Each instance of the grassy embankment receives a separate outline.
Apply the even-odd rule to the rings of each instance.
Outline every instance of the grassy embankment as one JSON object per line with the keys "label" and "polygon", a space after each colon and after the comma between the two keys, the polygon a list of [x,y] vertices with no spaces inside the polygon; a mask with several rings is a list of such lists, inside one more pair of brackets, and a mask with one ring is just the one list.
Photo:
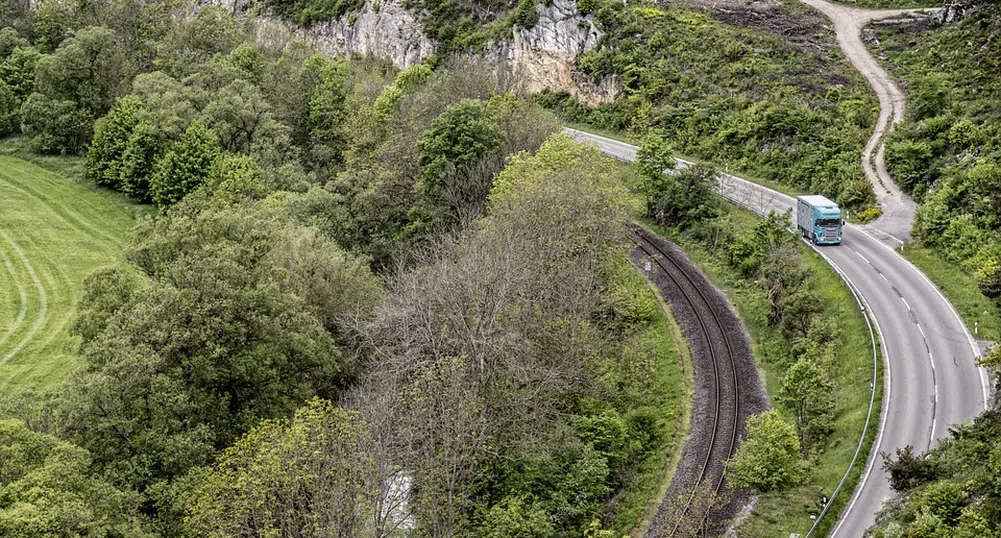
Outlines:
{"label": "grassy embankment", "polygon": [[624,283],[635,295],[651,294],[660,306],[648,322],[629,338],[624,347],[634,353],[652,358],[656,377],[655,384],[659,397],[656,406],[665,428],[663,442],[636,466],[628,486],[613,499],[613,517],[609,527],[618,537],[628,534],[643,536],[666,493],[688,436],[694,382],[690,351],[678,325],[671,314],[670,307],[656,288],[647,283],[637,270]]}
{"label": "grassy embankment", "polygon": [[49,158],[40,161],[47,169],[13,156],[20,149],[16,143],[0,143],[0,299],[0,394],[28,388],[42,388],[59,383],[77,363],[76,340],[69,333],[82,292],[82,282],[93,270],[121,263],[121,252],[133,224],[133,206],[115,194],[82,184],[53,170],[72,171],[79,168],[79,159]]}
{"label": "grassy embankment", "polygon": [[919,243],[903,246],[900,252],[935,283],[959,313],[970,331],[976,338],[993,341],[1001,341],[1001,309],[998,304],[981,293],[974,279],[960,267],[946,260],[939,251]]}
{"label": "grassy embankment", "polygon": [[[824,301],[826,314],[839,321],[839,344],[836,357],[837,370],[832,377],[836,384],[837,398],[834,426],[822,454],[811,461],[810,474],[804,484],[784,492],[760,495],[756,507],[740,528],[748,536],[787,536],[792,533],[806,533],[812,524],[809,516],[820,513],[822,495],[830,495],[841,479],[855,451],[864,426],[870,399],[870,384],[872,377],[872,346],[866,323],[851,292],[830,266],[805,244],[796,244],[800,254],[816,276],[811,285]],[[654,227],[659,233],[682,246],[689,256],[732,301],[751,336],[753,354],[758,362],[763,382],[769,395],[774,396],[780,387],[782,374],[787,367],[788,344],[777,329],[768,323],[769,306],[765,291],[753,283],[741,279],[731,268],[717,260],[702,244],[672,230]],[[861,458],[822,526],[829,527],[848,500],[865,463],[865,456]],[[759,217],[743,209],[734,208],[742,227],[752,228]],[[869,429],[863,455],[867,454],[875,435],[875,427]],[[871,419],[872,426],[878,423],[878,408]],[[881,398],[881,389],[876,394],[877,408]],[[880,361],[879,376],[881,381],[883,367]]]}

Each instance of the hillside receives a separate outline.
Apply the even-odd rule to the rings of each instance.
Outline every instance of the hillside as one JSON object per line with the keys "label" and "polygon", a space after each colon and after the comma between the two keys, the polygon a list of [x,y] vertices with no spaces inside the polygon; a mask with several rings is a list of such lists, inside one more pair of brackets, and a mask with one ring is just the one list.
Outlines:
{"label": "hillside", "polygon": [[895,133],[888,138],[886,160],[890,171],[902,187],[908,190],[920,204],[914,232],[925,244],[940,250],[948,261],[961,267],[975,279],[982,293],[991,298],[1001,298],[1001,207],[998,203],[1001,179],[1001,77],[1001,5],[965,1],[967,16],[960,21],[947,24],[889,25],[874,27],[870,46],[886,58],[886,63],[897,77],[904,81],[908,102],[908,117]]}

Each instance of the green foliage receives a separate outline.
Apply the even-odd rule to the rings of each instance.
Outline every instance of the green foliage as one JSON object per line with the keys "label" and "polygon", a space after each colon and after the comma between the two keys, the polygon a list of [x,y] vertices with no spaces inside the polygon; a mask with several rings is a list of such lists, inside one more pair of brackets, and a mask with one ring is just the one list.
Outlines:
{"label": "green foliage", "polygon": [[0,137],[20,132],[20,104],[12,89],[6,83],[0,80]]}
{"label": "green foliage", "polygon": [[537,0],[522,0],[519,4],[514,13],[514,23],[524,29],[533,29],[539,20],[540,16],[536,8]]}
{"label": "green foliage", "polygon": [[797,431],[802,447],[822,446],[826,435],[830,433],[833,427],[833,415],[836,401],[833,383],[829,380],[826,370],[808,357],[802,357],[787,370],[776,399],[782,405],[791,411],[794,417]]}
{"label": "green foliage", "polygon": [[139,123],[138,115],[143,106],[142,102],[137,98],[131,96],[118,100],[107,116],[96,122],[93,141],[88,152],[85,179],[118,190],[123,190],[123,176],[121,168],[133,131]]}
{"label": "green foliage", "polygon": [[157,171],[150,179],[150,196],[157,205],[162,207],[174,204],[205,181],[212,166],[220,154],[214,133],[200,123],[194,122],[186,131],[177,146],[167,152],[159,163]]}
{"label": "green foliage", "polygon": [[0,77],[11,89],[20,102],[34,92],[37,66],[38,62],[42,56],[36,49],[28,46],[18,46],[11,53],[0,65]]}
{"label": "green foliage", "polygon": [[421,167],[422,187],[425,193],[433,199],[441,196],[455,187],[448,183],[448,179],[464,168],[470,166],[489,152],[499,147],[504,142],[504,132],[488,117],[486,104],[481,101],[467,99],[447,109],[431,123],[429,130],[424,133],[421,140],[418,161]]}
{"label": "green foliage", "polygon": [[30,147],[37,152],[45,154],[74,153],[80,151],[91,137],[94,118],[88,111],[81,109],[72,101],[54,101],[39,93],[33,93],[25,101],[20,110],[23,132],[32,138]]}
{"label": "green foliage", "polygon": [[139,498],[133,493],[121,490],[89,474],[90,456],[86,450],[51,436],[30,431],[21,420],[0,420],[0,460],[3,464],[0,474],[0,535],[13,538],[41,538],[54,536],[144,538],[156,536],[148,532],[145,520],[138,512]]}
{"label": "green foliage", "polygon": [[379,95],[374,104],[374,110],[377,118],[381,121],[385,119],[407,92],[421,85],[430,79],[433,73],[431,67],[426,64],[418,64],[399,72],[393,83],[386,86]]}
{"label": "green foliage", "polygon": [[289,420],[279,419],[262,422],[225,451],[193,492],[188,505],[185,526],[190,535],[220,538],[245,536],[249,528],[261,536],[280,536],[289,528],[297,528],[296,535],[304,538],[334,536],[392,536],[394,523],[390,514],[384,514],[381,502],[395,502],[392,498],[382,498],[383,491],[373,450],[375,443],[368,431],[368,426],[358,413],[334,407],[330,402],[313,398]]}
{"label": "green foliage", "polygon": [[798,483],[803,477],[803,473],[800,460],[800,446],[794,426],[785,421],[775,410],[750,417],[747,422],[747,436],[727,465],[728,481],[734,489],[752,488],[764,493],[785,489]]}
{"label": "green foliage", "polygon": [[674,171],[676,165],[670,145],[662,133],[651,132],[637,154],[638,168],[642,182],[640,189],[645,197],[647,215],[660,225],[676,226],[682,229],[693,224],[715,216],[718,212],[718,203],[711,188],[716,181],[717,172],[709,166],[695,165],[678,171]]}

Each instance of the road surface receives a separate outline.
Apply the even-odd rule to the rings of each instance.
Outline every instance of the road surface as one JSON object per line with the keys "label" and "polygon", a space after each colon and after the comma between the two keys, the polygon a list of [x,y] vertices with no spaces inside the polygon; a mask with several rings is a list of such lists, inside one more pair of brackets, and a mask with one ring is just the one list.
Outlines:
{"label": "road surface", "polygon": [[[879,431],[862,478],[831,536],[850,538],[860,537],[873,522],[876,512],[892,492],[882,468],[881,452],[893,453],[896,448],[911,445],[924,452],[939,438],[948,436],[948,426],[973,418],[986,408],[988,397],[987,375],[975,365],[977,346],[955,310],[929,279],[893,249],[857,226],[846,225],[842,245],[817,249],[852,282],[870,309],[876,323],[883,351],[884,369],[883,409]],[[794,211],[794,198],[725,173],[721,178],[720,191],[724,196],[757,213]],[[621,160],[634,161],[637,148],[625,143],[571,129],[564,131],[579,141],[596,145],[603,153]],[[683,167],[691,163],[678,161]]]}

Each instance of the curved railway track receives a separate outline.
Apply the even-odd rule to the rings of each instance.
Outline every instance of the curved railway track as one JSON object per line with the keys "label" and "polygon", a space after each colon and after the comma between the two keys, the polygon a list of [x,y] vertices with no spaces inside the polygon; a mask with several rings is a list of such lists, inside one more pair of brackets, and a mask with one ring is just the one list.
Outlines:
{"label": "curved railway track", "polygon": [[[687,499],[676,515],[676,521],[670,523],[670,532],[657,535],[673,538],[691,511],[700,486],[709,480],[713,482],[712,490],[714,495],[718,495],[724,483],[725,463],[733,454],[738,435],[740,405],[738,376],[734,350],[726,329],[717,310],[717,306],[701,288],[707,284],[698,282],[655,241],[646,230],[636,227],[631,230],[630,236],[633,241],[649,258],[655,262],[675,286],[695,315],[709,355],[714,392],[711,403],[713,407],[712,428],[707,449],[697,476],[691,484]],[[705,526],[711,515],[711,510],[699,515],[699,528]]]}

